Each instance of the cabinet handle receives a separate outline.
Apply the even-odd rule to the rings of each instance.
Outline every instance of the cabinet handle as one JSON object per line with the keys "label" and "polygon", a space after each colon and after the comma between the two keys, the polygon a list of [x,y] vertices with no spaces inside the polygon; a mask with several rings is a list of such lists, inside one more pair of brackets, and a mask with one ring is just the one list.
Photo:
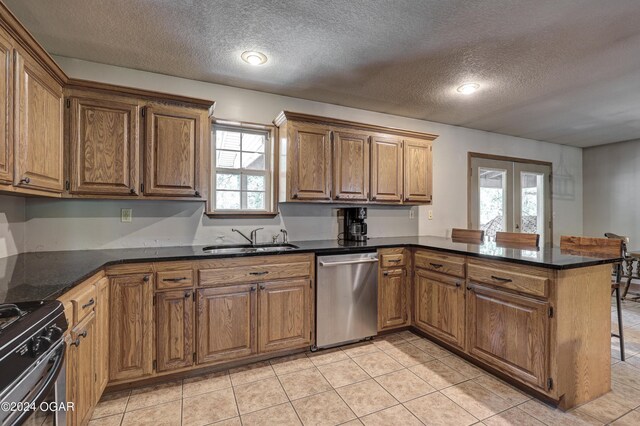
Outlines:
{"label": "cabinet handle", "polygon": [[130,194],[134,195],[135,193],[135,189],[133,188],[130,189]]}
{"label": "cabinet handle", "polygon": [[255,292],[256,291],[256,287],[254,286],[253,285],[250,289],[251,292]]}
{"label": "cabinet handle", "polygon": [[29,177],[26,177],[22,178],[19,182],[19,183],[24,184],[28,184],[30,183],[30,179]]}
{"label": "cabinet handle", "polygon": [[388,260],[388,262],[393,263],[397,263],[401,261],[401,259],[390,259],[392,260]]}
{"label": "cabinet handle", "polygon": [[430,264],[433,268],[438,269],[444,266],[441,264],[434,263],[430,263]]}
{"label": "cabinet handle", "polygon": [[457,282],[456,281],[455,286],[459,288],[460,286],[461,288],[461,283],[459,282]]}
{"label": "cabinet handle", "polygon": [[384,271],[383,274],[383,276],[388,276],[389,274],[389,272],[388,271]]}
{"label": "cabinet handle", "polygon": [[189,279],[186,277],[180,277],[178,278],[164,278],[163,281],[166,282],[174,282],[174,283],[183,281]]}
{"label": "cabinet handle", "polygon": [[72,342],[69,344],[72,346],[76,346],[77,348],[80,344],[80,340],[81,339],[77,338]]}
{"label": "cabinet handle", "polygon": [[85,309],[95,304],[95,301],[92,297],[87,304],[82,305],[82,309]]}
{"label": "cabinet handle", "polygon": [[86,338],[87,336],[87,330],[85,330],[79,335],[83,338]]}
{"label": "cabinet handle", "polygon": [[185,292],[184,298],[189,298],[191,297],[191,293],[189,292]]}
{"label": "cabinet handle", "polygon": [[265,286],[264,285],[260,285],[260,289],[263,290],[265,290]]}
{"label": "cabinet handle", "polygon": [[467,286],[467,290],[469,291],[473,291],[473,288],[471,286]]}
{"label": "cabinet handle", "polygon": [[144,275],[143,281],[145,282],[149,282],[150,278],[147,274],[145,277]]}
{"label": "cabinet handle", "polygon": [[201,196],[199,192],[200,191],[195,191],[194,195],[195,197],[199,197]]}
{"label": "cabinet handle", "polygon": [[268,271],[261,271],[259,272],[250,272],[249,275],[258,276],[260,276],[268,274]]}
{"label": "cabinet handle", "polygon": [[292,197],[293,199],[297,199],[298,198],[298,194],[293,194]]}
{"label": "cabinet handle", "polygon": [[494,280],[506,283],[511,282],[512,282],[512,279],[500,277],[493,275],[491,275],[491,278]]}

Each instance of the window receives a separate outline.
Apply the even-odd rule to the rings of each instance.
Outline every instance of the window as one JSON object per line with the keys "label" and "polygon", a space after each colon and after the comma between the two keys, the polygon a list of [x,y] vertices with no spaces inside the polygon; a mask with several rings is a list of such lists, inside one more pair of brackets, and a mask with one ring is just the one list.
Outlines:
{"label": "window", "polygon": [[211,204],[215,213],[224,214],[264,214],[273,213],[274,209],[273,184],[273,159],[272,154],[273,128],[269,126],[220,124],[216,121],[213,128],[213,138],[212,195]]}

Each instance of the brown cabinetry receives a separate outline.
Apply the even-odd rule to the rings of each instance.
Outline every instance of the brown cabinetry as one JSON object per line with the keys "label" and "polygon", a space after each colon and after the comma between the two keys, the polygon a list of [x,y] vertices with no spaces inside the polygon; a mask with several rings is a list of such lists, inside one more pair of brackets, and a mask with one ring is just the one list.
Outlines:
{"label": "brown cabinetry", "polygon": [[463,347],[464,343],[465,314],[464,279],[448,276],[444,274],[430,272],[416,268],[414,278],[415,299],[414,297],[415,315],[414,322],[415,326],[426,332],[430,333],[443,340],[458,347]]}
{"label": "brown cabinetry", "polygon": [[15,86],[14,91],[15,139],[14,186],[61,193],[63,188],[63,103],[62,86],[35,60],[29,54],[16,50],[15,59]]}
{"label": "brown cabinetry", "polygon": [[110,366],[110,380],[134,379],[151,374],[153,370],[153,327],[152,318],[153,286],[151,274],[131,274],[133,275],[116,276],[111,279],[109,340]]}
{"label": "brown cabinetry", "polygon": [[96,314],[92,312],[87,316],[72,330],[71,335],[72,341],[67,364],[72,366],[70,376],[71,382],[67,385],[71,387],[70,395],[74,404],[74,410],[71,414],[73,419],[72,424],[87,425],[90,419],[97,396],[95,367],[96,339]]}
{"label": "brown cabinetry", "polygon": [[214,288],[198,289],[197,294],[197,310],[198,336],[197,359],[198,363],[215,362],[245,357],[257,353],[257,284],[248,284]]}
{"label": "brown cabinetry", "polygon": [[403,178],[403,167],[402,142],[399,138],[374,136],[371,143],[371,199],[375,201],[394,202],[401,202],[403,198],[402,190]]}
{"label": "brown cabinetry", "polygon": [[0,183],[12,183],[13,179],[13,148],[12,129],[13,125],[12,120],[13,113],[12,109],[13,91],[13,45],[11,40],[5,32],[0,29]]}
{"label": "brown cabinetry", "polygon": [[260,353],[307,346],[311,345],[311,300],[310,296],[311,282],[308,278],[263,283],[259,285],[259,315],[258,319],[259,329],[259,349]]}
{"label": "brown cabinetry", "polygon": [[380,331],[405,326],[410,324],[409,316],[410,304],[410,282],[407,277],[406,254],[404,249],[385,249],[378,251],[380,261],[378,275],[378,330]]}
{"label": "brown cabinetry", "polygon": [[548,372],[549,318],[549,306],[548,302],[495,289],[471,282],[468,289],[467,308],[467,350],[471,355],[503,372],[524,382],[546,391],[549,387],[547,383]]}
{"label": "brown cabinetry", "polygon": [[410,140],[403,141],[404,163],[404,196],[403,201],[408,202],[430,202],[432,198],[432,146],[430,141]]}
{"label": "brown cabinetry", "polygon": [[199,160],[201,141],[203,137],[203,130],[201,124],[202,114],[185,108],[152,105],[145,108],[146,129],[145,134],[144,165],[144,191],[145,195],[166,196],[184,196],[201,197],[198,186],[199,172]]}
{"label": "brown cabinetry", "polygon": [[329,128],[306,123],[302,124],[292,123],[288,130],[289,139],[291,144],[288,158],[290,197],[295,200],[331,200],[331,132]]}
{"label": "brown cabinetry", "polygon": [[138,104],[134,101],[128,102],[106,98],[92,98],[90,92],[83,96],[75,96],[70,99],[69,141],[70,145],[70,192],[80,194],[111,195],[134,195],[138,194],[139,136],[139,121]]}
{"label": "brown cabinetry", "polygon": [[156,293],[156,322],[157,340],[156,351],[158,372],[191,366],[193,362],[194,349],[193,345],[194,333],[194,294],[192,289],[179,290]]}
{"label": "brown cabinetry", "polygon": [[367,201],[369,194],[370,143],[368,134],[360,133],[353,133],[346,131],[335,131],[333,143],[333,197],[337,200],[360,201]]}
{"label": "brown cabinetry", "polygon": [[108,278],[103,277],[95,284],[97,301],[95,307],[96,322],[95,345],[95,358],[96,388],[94,403],[97,403],[99,399],[106,387],[109,380],[109,304],[110,291]]}

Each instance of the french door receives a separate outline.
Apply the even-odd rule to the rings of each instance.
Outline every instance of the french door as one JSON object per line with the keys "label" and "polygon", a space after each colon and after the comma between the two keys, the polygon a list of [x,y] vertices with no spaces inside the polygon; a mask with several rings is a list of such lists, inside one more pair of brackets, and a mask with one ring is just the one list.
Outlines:
{"label": "french door", "polygon": [[469,225],[470,229],[481,229],[485,231],[485,236],[492,241],[497,231],[533,233],[540,234],[540,245],[552,240],[551,227],[551,191],[550,184],[551,166],[547,164],[531,163],[471,156],[471,164]]}

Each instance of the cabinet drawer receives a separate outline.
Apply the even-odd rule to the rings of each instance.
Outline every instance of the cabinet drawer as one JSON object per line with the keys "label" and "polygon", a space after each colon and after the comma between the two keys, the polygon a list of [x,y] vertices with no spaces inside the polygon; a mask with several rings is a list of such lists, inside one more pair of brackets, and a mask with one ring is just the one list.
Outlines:
{"label": "cabinet drawer", "polygon": [[96,304],[97,299],[95,287],[92,283],[91,285],[85,285],[85,288],[80,291],[71,299],[74,309],[74,324],[77,324],[85,318],[88,314],[92,312]]}
{"label": "cabinet drawer", "polygon": [[550,278],[549,272],[540,269],[507,264],[500,262],[487,261],[487,262],[474,261],[468,264],[468,274],[470,282],[476,282],[489,284],[497,287],[504,288],[535,296],[544,297],[548,297],[548,289]]}
{"label": "cabinet drawer", "polygon": [[226,268],[206,269],[199,270],[199,281],[201,286],[219,286],[238,283],[257,282],[269,280],[270,281],[278,279],[310,276],[311,272],[311,264],[308,262],[296,262],[292,263],[270,264],[261,265],[235,266]]}
{"label": "cabinet drawer", "polygon": [[415,253],[415,267],[433,271],[462,278],[465,276],[465,257],[453,256],[429,252],[419,251]]}
{"label": "cabinet drawer", "polygon": [[385,268],[390,267],[398,267],[405,266],[405,257],[403,253],[398,254],[381,254],[381,267]]}
{"label": "cabinet drawer", "polygon": [[157,272],[156,287],[159,290],[190,287],[193,285],[193,270],[187,270],[161,271]]}

